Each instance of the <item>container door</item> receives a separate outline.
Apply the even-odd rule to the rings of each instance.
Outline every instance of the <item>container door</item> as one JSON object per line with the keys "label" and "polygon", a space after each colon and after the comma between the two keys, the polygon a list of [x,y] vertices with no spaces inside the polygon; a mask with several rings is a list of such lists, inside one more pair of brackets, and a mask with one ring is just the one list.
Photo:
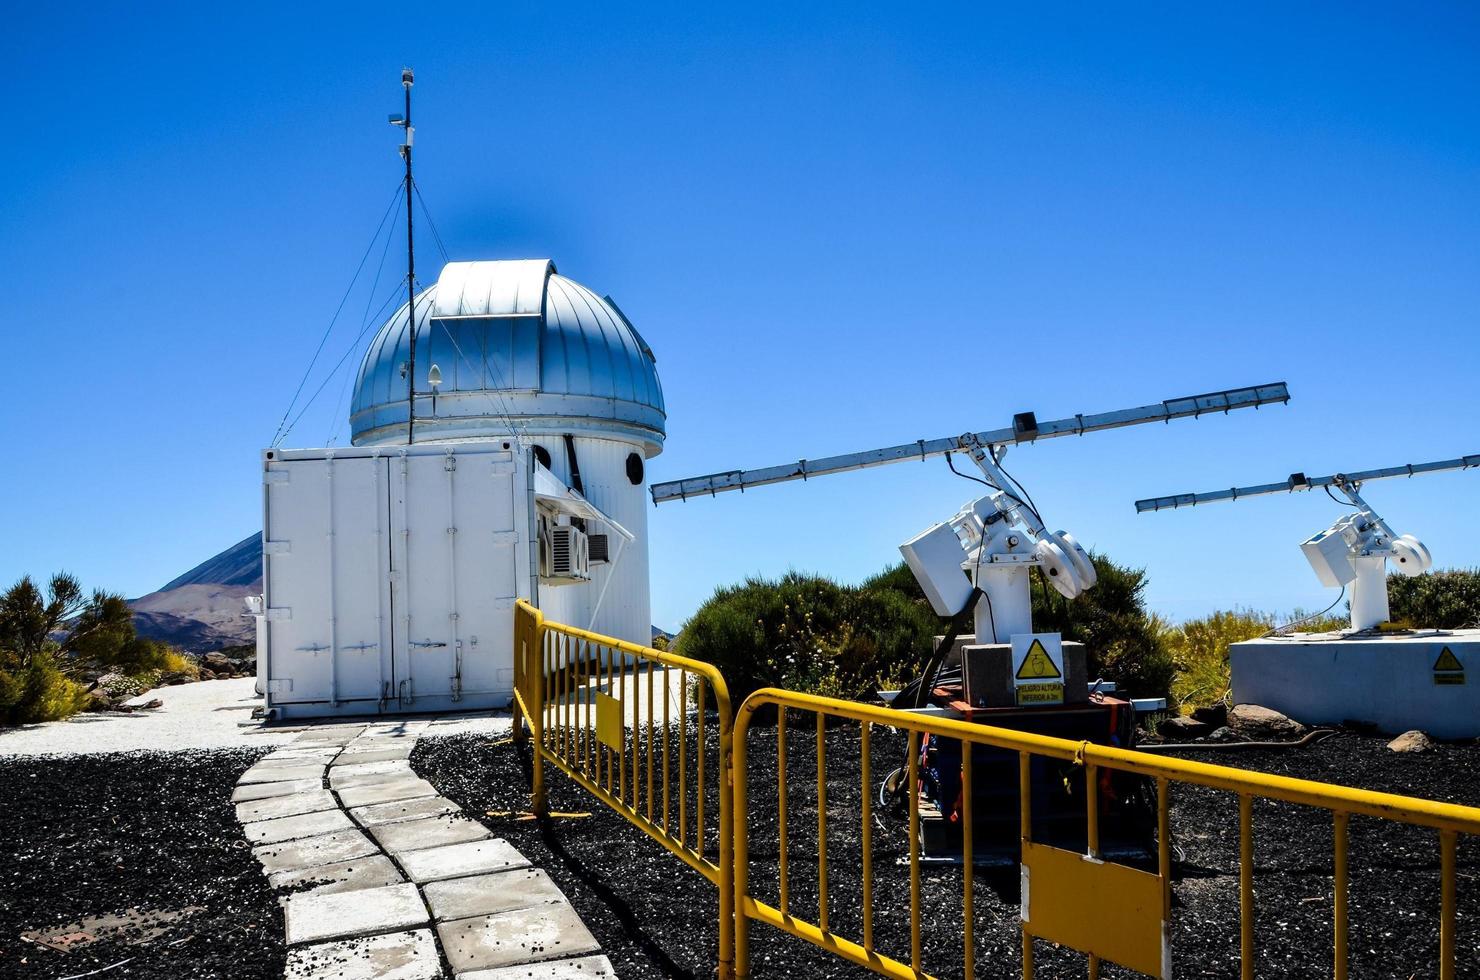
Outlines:
{"label": "container door", "polygon": [[451,504],[458,533],[452,536],[453,608],[457,611],[455,645],[457,650],[456,673],[461,694],[513,695],[512,641],[514,606],[519,584],[520,515],[527,513],[527,502],[512,453],[500,452],[458,456]]}
{"label": "container door", "polygon": [[448,504],[448,487],[455,470],[456,458],[450,455],[403,454],[390,459],[391,596],[394,612],[393,695],[401,706],[410,706],[419,698],[446,698],[452,690],[456,636],[448,557],[455,526]]}
{"label": "container door", "polygon": [[466,694],[512,692],[513,606],[518,584],[516,506],[524,497],[516,492],[516,465],[510,452],[397,456],[391,460],[392,601],[395,610],[393,656],[394,695],[403,707],[429,697],[457,702]]}
{"label": "container door", "polygon": [[385,462],[367,457],[271,462],[267,471],[266,592],[270,675],[267,679],[273,702],[297,703],[314,702],[378,701],[383,694],[383,659],[387,638],[383,584],[387,561],[382,530],[385,496]]}

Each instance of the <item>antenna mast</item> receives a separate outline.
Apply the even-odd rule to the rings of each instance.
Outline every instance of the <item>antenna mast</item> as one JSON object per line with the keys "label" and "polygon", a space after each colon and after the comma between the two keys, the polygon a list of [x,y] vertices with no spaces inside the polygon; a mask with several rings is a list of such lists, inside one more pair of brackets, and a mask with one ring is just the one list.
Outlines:
{"label": "antenna mast", "polygon": [[414,307],[415,295],[413,219],[413,200],[412,147],[414,134],[411,111],[411,91],[414,80],[412,68],[403,68],[401,77],[405,98],[404,116],[394,115],[390,117],[390,124],[402,127],[405,133],[405,140],[398,149],[405,163],[404,185],[406,201],[408,326],[409,342],[409,355],[407,369],[408,401],[408,445],[413,443],[414,413],[414,386],[416,359],[416,324]]}

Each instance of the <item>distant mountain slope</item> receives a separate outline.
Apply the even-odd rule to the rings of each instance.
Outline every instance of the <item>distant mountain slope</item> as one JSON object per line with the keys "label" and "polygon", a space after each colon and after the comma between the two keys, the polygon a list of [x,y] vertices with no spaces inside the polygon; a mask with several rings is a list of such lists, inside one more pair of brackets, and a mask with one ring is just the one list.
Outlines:
{"label": "distant mountain slope", "polygon": [[261,534],[255,533],[174,579],[155,592],[131,601],[135,626],[140,635],[168,642],[190,652],[202,652],[255,642],[254,621],[246,614],[243,598],[260,592],[262,577]]}
{"label": "distant mountain slope", "polygon": [[260,531],[253,534],[161,587],[157,592],[166,592],[188,585],[230,585],[250,586],[260,584],[262,577],[262,552]]}
{"label": "distant mountain slope", "polygon": [[[202,652],[255,642],[255,627],[252,619],[245,611],[243,597],[260,593],[262,584],[262,554],[260,533],[255,533],[177,577],[155,592],[131,601],[135,626],[140,635],[165,641],[192,652]],[[653,635],[672,639],[674,635],[653,626]]]}

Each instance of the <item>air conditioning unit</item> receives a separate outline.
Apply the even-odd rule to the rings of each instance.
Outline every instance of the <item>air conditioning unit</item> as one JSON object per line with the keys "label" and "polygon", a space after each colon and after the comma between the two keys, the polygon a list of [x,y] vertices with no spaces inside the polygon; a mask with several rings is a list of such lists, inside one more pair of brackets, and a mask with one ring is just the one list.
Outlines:
{"label": "air conditioning unit", "polygon": [[588,538],[583,531],[569,524],[552,524],[542,520],[540,531],[540,574],[542,582],[553,585],[584,583],[590,581],[590,562]]}

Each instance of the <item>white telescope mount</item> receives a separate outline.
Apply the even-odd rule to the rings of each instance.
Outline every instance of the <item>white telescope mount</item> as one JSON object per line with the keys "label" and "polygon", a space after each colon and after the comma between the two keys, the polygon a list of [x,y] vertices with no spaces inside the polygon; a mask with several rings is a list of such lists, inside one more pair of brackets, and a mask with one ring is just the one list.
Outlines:
{"label": "white telescope mount", "polygon": [[1032,633],[1031,568],[1038,567],[1055,589],[1070,600],[1094,586],[1098,578],[1088,554],[1069,532],[1048,530],[1033,505],[1022,498],[1020,490],[999,464],[1008,447],[987,445],[970,433],[959,438],[960,449],[975,462],[993,491],[966,504],[952,519],[931,527],[899,548],[938,614],[949,617],[962,611],[974,585],[981,593],[974,610],[978,642],[1007,642],[1013,634]]}
{"label": "white telescope mount", "polygon": [[1321,582],[1329,587],[1348,587],[1350,594],[1351,628],[1355,631],[1371,630],[1388,621],[1390,612],[1387,584],[1387,562],[1392,561],[1397,571],[1406,576],[1417,576],[1432,567],[1432,557],[1426,546],[1413,535],[1397,535],[1360,495],[1360,482],[1337,473],[1330,485],[1331,489],[1345,498],[1356,510],[1344,515],[1324,531],[1303,542],[1301,547]]}
{"label": "white telescope mount", "polygon": [[1189,493],[1137,500],[1138,513],[1267,495],[1300,492],[1320,488],[1339,502],[1338,494],[1354,508],[1325,530],[1301,543],[1302,551],[1323,585],[1350,589],[1351,629],[1356,632],[1371,631],[1389,620],[1390,610],[1387,588],[1387,564],[1390,560],[1399,573],[1412,578],[1432,568],[1432,557],[1427,547],[1412,535],[1397,535],[1360,495],[1362,485],[1371,480],[1414,476],[1437,472],[1480,468],[1480,453],[1456,458],[1311,478],[1295,472],[1286,481],[1199,493]]}

